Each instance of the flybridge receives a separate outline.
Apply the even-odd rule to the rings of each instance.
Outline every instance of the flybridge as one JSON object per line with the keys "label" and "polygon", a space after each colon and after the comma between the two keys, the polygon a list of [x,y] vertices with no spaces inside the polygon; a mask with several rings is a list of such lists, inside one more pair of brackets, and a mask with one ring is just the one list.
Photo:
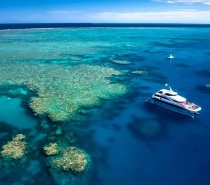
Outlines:
{"label": "flybridge", "polygon": [[178,93],[171,90],[169,90],[163,89],[159,91],[154,94],[161,97],[166,97],[166,99],[178,101],[176,102],[182,102],[186,101],[186,98],[182,97],[183,96],[178,95]]}

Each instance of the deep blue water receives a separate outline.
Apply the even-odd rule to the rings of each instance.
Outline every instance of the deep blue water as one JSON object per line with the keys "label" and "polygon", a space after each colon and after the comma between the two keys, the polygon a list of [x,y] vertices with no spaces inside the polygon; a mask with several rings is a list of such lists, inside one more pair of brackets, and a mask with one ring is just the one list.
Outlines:
{"label": "deep blue water", "polygon": [[159,27],[192,27],[209,28],[210,26],[210,24],[188,24],[164,23],[166,24],[162,23],[19,23],[17,24],[0,24],[0,30],[9,29],[22,29],[41,28],[70,28],[74,27],[76,28],[83,27],[81,28],[90,27],[152,27],[150,28]]}
{"label": "deep blue water", "polygon": [[[126,85],[130,91],[123,96],[104,102],[103,106],[90,108],[86,120],[82,121],[73,120],[66,123],[56,123],[50,122],[51,125],[47,131],[42,128],[40,119],[33,115],[28,106],[25,95],[7,91],[2,91],[0,98],[0,137],[2,145],[12,137],[15,133],[22,132],[27,136],[31,146],[36,148],[36,152],[28,157],[24,162],[8,166],[0,166],[0,184],[4,185],[17,184],[31,185],[37,184],[64,185],[68,184],[87,185],[134,185],[138,184],[147,185],[210,185],[210,179],[210,90],[204,86],[210,83],[210,27],[205,25],[177,26],[169,25],[165,27],[159,26],[139,26],[111,28],[103,27],[99,28],[95,25],[90,29],[88,24],[82,28],[66,25],[52,27],[66,27],[59,29],[39,29],[21,30],[21,28],[34,28],[34,25],[1,25],[0,29],[20,29],[18,30],[0,30],[0,62],[40,62],[52,65],[56,64],[67,66],[82,64],[91,64],[111,67],[124,72],[124,78],[115,81]],[[52,172],[46,164],[45,156],[42,151],[43,145],[49,141],[48,136],[56,130],[58,126],[62,127],[65,137],[73,134],[76,140],[75,145],[83,149],[90,154],[92,161],[90,169],[86,173],[73,177],[66,174],[59,174]],[[169,83],[171,87],[189,100],[201,106],[202,110],[198,116],[192,119],[148,104],[144,101],[160,88],[164,88],[165,83]],[[118,64],[109,59],[130,62],[129,64]],[[132,71],[147,71],[146,75],[133,74]],[[171,52],[176,57],[172,60],[166,59]],[[36,28],[41,28],[39,24]],[[50,23],[47,28],[51,27]]]}

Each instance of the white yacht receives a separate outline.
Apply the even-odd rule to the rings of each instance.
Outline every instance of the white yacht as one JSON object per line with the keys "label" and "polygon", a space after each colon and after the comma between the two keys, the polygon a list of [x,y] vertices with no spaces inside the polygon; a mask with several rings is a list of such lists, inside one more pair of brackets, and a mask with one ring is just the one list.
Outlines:
{"label": "white yacht", "polygon": [[168,59],[173,59],[174,57],[171,53],[169,57],[168,55]]}
{"label": "white yacht", "polygon": [[200,114],[198,113],[201,109],[201,107],[197,105],[186,100],[187,99],[183,97],[177,94],[179,93],[175,92],[169,87],[170,88],[169,90],[165,89],[162,89],[153,94],[152,97],[147,100],[147,101],[151,103],[159,106],[172,111],[194,118],[195,113],[196,114]]}

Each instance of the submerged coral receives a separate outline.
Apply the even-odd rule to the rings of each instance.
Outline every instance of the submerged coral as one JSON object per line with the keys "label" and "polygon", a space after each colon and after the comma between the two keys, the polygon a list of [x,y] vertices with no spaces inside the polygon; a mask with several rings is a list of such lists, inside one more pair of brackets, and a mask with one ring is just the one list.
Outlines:
{"label": "submerged coral", "polygon": [[133,74],[142,75],[148,75],[148,72],[147,71],[143,71],[139,70],[138,71],[134,71],[130,72]]}
{"label": "submerged coral", "polygon": [[131,62],[127,61],[119,60],[115,60],[111,59],[112,62],[118,64],[124,65],[131,64]]}
{"label": "submerged coral", "polygon": [[58,147],[57,143],[49,143],[49,145],[48,145],[43,148],[44,150],[47,155],[54,155],[58,153],[59,151],[57,147]]}
{"label": "submerged coral", "polygon": [[19,134],[12,138],[12,141],[10,141],[6,144],[2,146],[1,156],[5,158],[11,158],[15,159],[22,158],[26,153],[26,149],[27,145],[25,141],[22,140],[25,139],[25,135],[21,134]]}
{"label": "submerged coral", "polygon": [[210,84],[205,84],[205,87],[210,89]]}
{"label": "submerged coral", "polygon": [[128,125],[129,130],[133,133],[133,135],[137,137],[137,138],[154,139],[161,137],[163,133],[163,128],[161,123],[157,120],[153,118],[134,118],[133,122]]}
{"label": "submerged coral", "polygon": [[83,172],[86,168],[90,159],[88,155],[83,151],[75,147],[68,147],[63,150],[60,151],[61,155],[57,156],[55,157],[57,158],[52,158],[51,162],[50,163],[51,167],[54,168],[61,170],[67,171],[78,172]]}
{"label": "submerged coral", "polygon": [[125,85],[113,83],[107,78],[113,75],[121,75],[122,73],[112,68],[89,65],[81,65],[69,67],[60,65],[54,65],[29,62],[0,62],[1,66],[0,71],[0,85],[22,85],[28,87],[32,91],[37,92],[38,97],[32,97],[29,106],[36,114],[43,114],[48,116],[53,121],[67,121],[76,116],[82,108],[100,104],[100,99],[110,99],[115,96],[126,94],[127,89]]}
{"label": "submerged coral", "polygon": [[197,86],[197,90],[198,89],[203,92],[206,93],[210,93],[210,84],[203,84],[205,85],[201,85]]}

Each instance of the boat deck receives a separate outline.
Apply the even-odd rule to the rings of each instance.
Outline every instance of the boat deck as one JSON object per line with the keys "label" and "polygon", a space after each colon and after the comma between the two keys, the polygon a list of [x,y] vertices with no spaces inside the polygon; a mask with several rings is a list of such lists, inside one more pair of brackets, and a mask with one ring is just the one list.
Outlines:
{"label": "boat deck", "polygon": [[181,103],[180,104],[189,110],[192,110],[193,111],[199,108],[199,106],[198,106],[193,103],[186,101]]}

